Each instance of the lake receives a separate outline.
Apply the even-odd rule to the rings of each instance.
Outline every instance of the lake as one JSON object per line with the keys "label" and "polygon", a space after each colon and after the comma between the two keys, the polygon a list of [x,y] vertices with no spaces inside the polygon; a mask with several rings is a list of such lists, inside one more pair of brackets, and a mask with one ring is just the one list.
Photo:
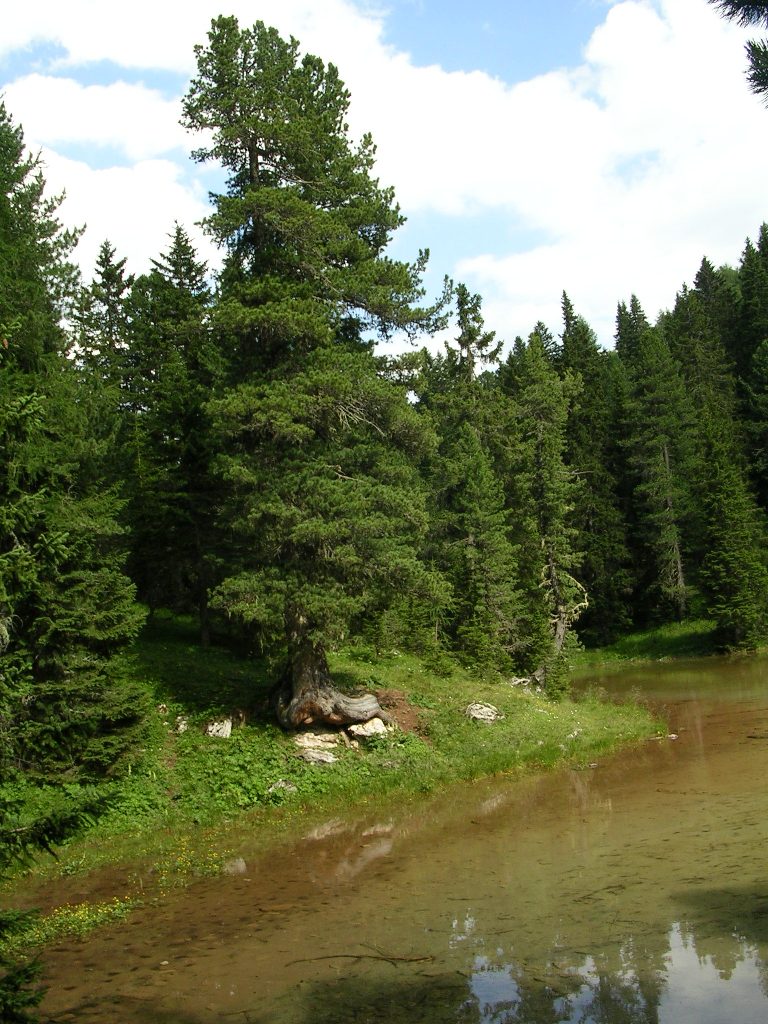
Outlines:
{"label": "lake", "polygon": [[768,658],[689,661],[631,667],[589,677],[616,697],[636,692],[666,711],[671,736],[601,759],[582,771],[566,769],[521,780],[505,776],[457,788],[390,814],[345,816],[320,824],[266,862],[241,832],[229,854],[228,875],[201,880],[157,906],[142,908],[125,924],[102,930],[83,942],[62,942],[46,954],[46,979],[51,988],[42,1008],[57,1021],[163,1024],[334,1024],[353,1021],[357,1024],[557,1024],[646,1024],[766,1024],[768,1006]]}

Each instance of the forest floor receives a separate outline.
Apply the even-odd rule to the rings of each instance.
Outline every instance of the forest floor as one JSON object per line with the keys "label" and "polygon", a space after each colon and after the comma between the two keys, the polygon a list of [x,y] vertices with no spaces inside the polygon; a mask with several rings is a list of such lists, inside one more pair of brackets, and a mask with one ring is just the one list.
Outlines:
{"label": "forest floor", "polygon": [[[68,934],[82,934],[101,923],[124,916],[134,904],[161,898],[172,888],[223,870],[228,835],[245,826],[267,848],[337,811],[419,799],[421,795],[459,782],[500,773],[521,774],[565,763],[582,767],[621,745],[664,733],[664,727],[644,706],[606,702],[593,693],[554,702],[527,687],[493,674],[484,675],[446,663],[436,672],[412,656],[395,652],[384,656],[359,646],[332,655],[331,670],[339,689],[374,692],[399,727],[382,735],[332,747],[336,762],[317,765],[303,760],[294,738],[274,725],[269,712],[269,668],[215,646],[201,651],[189,623],[161,617],[149,625],[126,662],[125,670],[145,688],[150,708],[144,742],[120,777],[109,783],[110,806],[86,834],[70,841],[53,857],[41,854],[29,875],[9,880],[0,896],[3,905],[41,907],[43,915],[25,924],[12,941],[14,953]],[[136,877],[135,865],[142,863],[140,891],[113,893],[103,886],[105,877]],[[503,716],[490,725],[470,720],[464,711],[473,702],[491,703]],[[229,717],[240,723],[228,738],[206,735],[205,724]],[[580,655],[579,675],[588,674],[590,654]],[[47,799],[38,790],[31,799]]]}

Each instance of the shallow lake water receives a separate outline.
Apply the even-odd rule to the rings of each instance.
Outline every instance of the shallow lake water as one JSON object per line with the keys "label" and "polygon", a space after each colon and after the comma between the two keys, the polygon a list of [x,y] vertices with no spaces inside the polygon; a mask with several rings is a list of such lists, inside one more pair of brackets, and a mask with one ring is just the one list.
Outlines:
{"label": "shallow lake water", "polygon": [[392,816],[329,820],[266,863],[243,838],[231,855],[230,875],[201,882],[84,941],[63,943],[46,953],[46,979],[50,989],[42,1008],[53,1020],[126,1024],[335,1024],[341,1022],[396,1024],[504,1024],[765,1023],[768,1013],[768,659],[704,660],[637,668],[591,678],[617,696],[635,690],[667,709],[672,737],[601,759],[585,771],[564,770],[516,781],[504,777],[457,788]]}

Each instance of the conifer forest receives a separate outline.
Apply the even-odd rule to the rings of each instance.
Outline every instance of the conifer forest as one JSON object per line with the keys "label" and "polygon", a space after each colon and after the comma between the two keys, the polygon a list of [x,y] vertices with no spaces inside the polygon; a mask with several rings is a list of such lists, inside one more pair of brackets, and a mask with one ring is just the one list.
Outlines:
{"label": "conifer forest", "polygon": [[284,728],[365,721],[381,710],[373,695],[350,696],[335,686],[327,657],[340,643],[410,651],[436,664],[446,660],[531,680],[554,699],[567,689],[569,659],[575,647],[605,645],[633,629],[696,618],[712,619],[722,651],[758,649],[768,636],[768,225],[758,223],[731,265],[691,267],[692,284],[669,281],[670,307],[653,319],[636,295],[616,296],[615,348],[605,350],[564,291],[560,324],[532,323],[529,336],[500,339],[483,319],[482,297],[448,278],[437,297],[422,288],[430,239],[410,263],[390,258],[387,246],[404,219],[392,190],[377,180],[373,138],[351,139],[346,120],[350,97],[335,68],[259,22],[245,29],[231,16],[214,20],[183,104],[183,124],[200,142],[193,158],[223,168],[227,187],[213,198],[205,227],[224,255],[215,272],[202,262],[184,225],[177,224],[148,272],[135,277],[108,239],[103,242],[92,281],[83,280],[70,259],[80,228],[62,225],[38,157],[28,151],[12,111],[0,106],[0,766],[5,811],[19,782],[79,787],[79,803],[45,812],[25,831],[4,830],[5,861],[58,839],[83,814],[98,813],[99,782],[119,773],[127,752],[140,743],[148,701],[119,667],[146,620],[165,610],[194,617],[201,648],[218,642],[271,667],[274,717]]}

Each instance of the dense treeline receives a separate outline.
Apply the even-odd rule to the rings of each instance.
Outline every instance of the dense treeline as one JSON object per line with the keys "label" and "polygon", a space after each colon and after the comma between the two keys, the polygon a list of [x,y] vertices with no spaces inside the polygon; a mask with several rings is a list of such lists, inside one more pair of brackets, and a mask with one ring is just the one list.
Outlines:
{"label": "dense treeline", "polygon": [[[724,649],[757,647],[768,633],[765,515],[768,504],[768,225],[747,243],[736,268],[702,262],[691,287],[682,286],[672,309],[650,322],[635,296],[617,306],[615,350],[605,351],[564,293],[559,336],[543,324],[504,347],[483,322],[481,298],[449,282],[436,302],[425,304],[421,280],[428,252],[409,264],[387,257],[387,245],[403,219],[392,192],[375,180],[373,141],[351,142],[345,120],[349,97],[335,69],[259,23],[243,31],[233,17],[214,20],[182,109],[185,125],[209,141],[195,159],[217,161],[228,173],[226,192],[216,196],[205,228],[225,252],[221,270],[211,274],[178,224],[148,273],[134,278],[108,241],[101,246],[93,282],[83,284],[69,260],[77,235],[61,226],[36,161],[4,106],[0,114],[0,847],[58,835],[98,801],[88,785],[118,772],[141,732],[144,700],[116,667],[147,615],[161,608],[196,616],[202,646],[215,635],[274,665],[276,714],[284,726],[365,719],[380,710],[373,696],[353,698],[335,691],[325,655],[337,643],[413,650],[438,666],[451,658],[481,670],[530,677],[554,697],[563,689],[569,649],[576,643],[606,643],[635,626],[709,615]],[[12,817],[19,779],[50,795],[47,812],[25,826]],[[414,342],[403,356],[384,355],[375,342],[395,336]],[[446,328],[451,339],[439,355],[417,346]]]}
{"label": "dense treeline", "polygon": [[[162,608],[196,615],[203,646],[215,634],[274,664],[277,716],[286,726],[370,717],[378,709],[374,698],[349,698],[333,689],[325,654],[339,642],[414,649],[438,665],[447,658],[507,675],[531,676],[553,696],[561,690],[572,643],[605,643],[633,627],[706,614],[715,620],[722,648],[753,648],[764,642],[768,625],[765,513],[768,502],[768,225],[746,244],[737,267],[716,268],[704,258],[691,286],[653,324],[634,295],[617,307],[615,350],[604,351],[565,293],[558,336],[542,323],[504,347],[483,322],[480,297],[448,282],[438,301],[425,304],[421,280],[428,253],[407,264],[387,257],[387,244],[403,219],[392,192],[375,180],[373,141],[351,142],[345,120],[349,97],[335,69],[259,23],[243,31],[232,17],[214,20],[182,109],[184,124],[208,140],[195,159],[218,162],[229,176],[205,226],[224,251],[222,270],[211,274],[178,224],[148,273],[134,278],[109,242],[102,244],[93,282],[82,284],[68,259],[77,236],[60,225],[37,164],[7,110],[0,108],[0,732],[4,778],[88,782],[118,770],[143,720],[142,701],[115,669],[114,655],[134,639],[146,613]],[[396,336],[415,343],[403,356],[385,356],[375,342]],[[437,355],[417,346],[446,328],[451,339]]]}
{"label": "dense treeline", "polygon": [[[541,323],[505,350],[483,323],[480,297],[448,282],[438,302],[424,306],[421,279],[427,253],[410,265],[389,259],[386,245],[403,219],[392,194],[373,177],[373,140],[351,143],[345,122],[349,97],[335,70],[259,23],[243,31],[232,17],[215,20],[184,103],[184,123],[210,140],[195,158],[219,161],[230,177],[205,226],[225,252],[222,270],[211,274],[178,224],[148,273],[134,278],[108,241],[102,245],[93,281],[83,286],[67,260],[76,236],[60,227],[37,166],[7,111],[2,113],[2,449],[2,755],[6,771],[88,777],[114,768],[141,718],[141,705],[110,668],[111,654],[135,637],[145,607],[194,613],[205,645],[213,629],[282,666],[278,713],[286,726],[319,717],[340,721],[373,713],[369,700],[356,707],[333,690],[325,657],[330,645],[357,639],[380,648],[407,646],[438,662],[445,658],[535,679],[557,693],[569,644],[608,642],[631,627],[703,614],[715,618],[723,647],[755,647],[767,629],[764,514],[768,497],[768,226],[747,243],[737,269],[702,262],[692,287],[682,287],[673,307],[651,324],[635,296],[617,306],[615,351],[605,351],[564,293],[559,337]],[[441,356],[415,349],[397,357],[380,355],[376,338],[426,338],[447,327],[452,337]]]}

